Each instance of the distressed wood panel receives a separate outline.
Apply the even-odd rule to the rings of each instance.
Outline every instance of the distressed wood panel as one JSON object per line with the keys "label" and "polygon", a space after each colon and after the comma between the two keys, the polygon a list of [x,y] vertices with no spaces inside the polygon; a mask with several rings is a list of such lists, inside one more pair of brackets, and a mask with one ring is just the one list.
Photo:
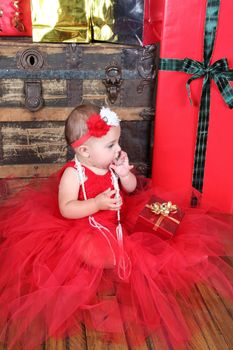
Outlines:
{"label": "distressed wood panel", "polygon": [[98,80],[95,79],[91,80],[87,80],[83,81],[83,95],[86,96],[93,96],[93,97],[97,95],[103,96],[103,98],[105,97],[106,93],[106,89],[104,85],[101,80]]}
{"label": "distressed wood panel", "polygon": [[25,97],[23,91],[24,82],[20,79],[0,79],[0,88],[1,106],[7,106],[9,102],[11,106],[23,106]]}
{"label": "distressed wood panel", "polygon": [[151,127],[151,121],[145,121],[137,122],[133,121],[131,122],[123,122],[122,128],[121,141],[122,148],[127,150],[131,162],[135,163],[139,161],[143,163],[149,164],[150,160],[150,153],[151,151],[150,138],[147,136],[150,135]]}
{"label": "distressed wood panel", "polygon": [[121,105],[124,106],[131,106],[132,104],[137,107],[143,106],[147,107],[154,106],[154,103],[155,99],[153,86],[152,86],[150,82],[149,84],[142,82],[144,81],[136,80],[125,80],[122,85],[122,88],[120,93]]}
{"label": "distressed wood panel", "polygon": [[13,122],[11,123],[22,121],[54,121],[65,120],[71,111],[72,111],[73,107],[55,107],[57,108],[49,107],[45,107],[38,111],[34,112],[30,112],[28,109],[24,108],[15,108],[3,107],[5,108],[0,108],[0,122]]}
{"label": "distressed wood panel", "polygon": [[[0,79],[0,90],[1,102],[0,104],[3,108],[4,106],[11,107],[24,107],[25,103],[24,80],[20,79]],[[67,106],[67,80],[61,80],[57,79],[55,80],[42,80],[42,88],[44,101],[46,106]]]}
{"label": "distressed wood panel", "polygon": [[66,83],[67,93],[67,102],[68,106],[76,106],[81,104],[83,100],[83,82],[82,80],[74,79],[67,79]]}
{"label": "distressed wood panel", "polygon": [[66,158],[66,143],[64,137],[64,123],[60,122],[24,122],[20,123],[18,122],[13,124],[9,123],[3,123],[1,127],[2,141],[2,155],[1,164],[19,164],[42,163],[52,163],[59,162],[57,163],[65,162]]}
{"label": "distressed wood panel", "polygon": [[[114,108],[116,106],[132,107],[130,106],[139,107],[154,107],[154,103],[155,99],[153,86],[142,81],[133,79],[131,80],[123,80],[118,97],[114,104]],[[83,100],[98,100],[97,104],[98,103],[104,104],[108,103],[106,95],[106,90],[101,80],[87,80],[83,82]]]}
{"label": "distressed wood panel", "polygon": [[[4,108],[0,108],[0,122],[6,122],[29,121],[64,121],[67,117],[74,107],[55,107],[57,108],[49,107],[45,107],[42,109],[33,113],[24,108],[12,108],[6,107]],[[111,107],[112,110],[116,112],[120,116],[121,120],[128,121],[134,121],[132,120],[139,121],[144,119],[140,116],[144,114],[144,108],[140,107],[141,108],[128,107],[130,108],[123,108]]]}

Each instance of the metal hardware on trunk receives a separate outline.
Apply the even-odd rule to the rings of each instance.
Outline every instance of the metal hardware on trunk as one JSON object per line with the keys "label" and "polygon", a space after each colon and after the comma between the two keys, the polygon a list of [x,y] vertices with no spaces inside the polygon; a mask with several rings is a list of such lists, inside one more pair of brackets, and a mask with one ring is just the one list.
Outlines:
{"label": "metal hardware on trunk", "polygon": [[72,69],[73,68],[79,68],[77,67],[81,64],[82,56],[82,49],[79,45],[75,43],[72,43],[67,46],[66,47],[66,55],[68,66],[68,67]]}
{"label": "metal hardware on trunk", "polygon": [[44,63],[44,59],[42,55],[37,49],[31,48],[32,49],[27,49],[22,52],[18,52],[16,56],[17,60],[17,67],[29,70],[34,70],[42,68],[42,67]]}
{"label": "metal hardware on trunk", "polygon": [[155,111],[155,110],[152,106],[151,108],[147,108],[143,109],[144,110],[139,113],[139,114],[142,118],[144,120],[150,120],[148,121],[152,120],[151,121],[154,119]]}
{"label": "metal hardware on trunk", "polygon": [[114,63],[112,63],[112,64],[106,67],[105,70],[105,74],[106,78],[102,80],[102,81],[106,88],[106,92],[109,100],[111,104],[114,104],[118,97],[118,95],[120,91],[120,87],[123,81],[122,78],[122,71],[120,66]]}
{"label": "metal hardware on trunk", "polygon": [[80,104],[82,103],[83,95],[83,82],[82,80],[74,79],[67,79],[66,83],[67,89],[67,102],[69,107],[75,107]]}
{"label": "metal hardware on trunk", "polygon": [[[38,110],[44,105],[44,101],[42,97],[42,85],[41,80],[30,79],[24,81],[25,100],[25,107],[29,110],[33,112]],[[37,49],[33,48],[29,48],[21,52],[18,52],[16,56],[17,60],[17,67],[29,71],[33,71],[38,70],[42,68],[44,64],[44,59],[41,53]]]}
{"label": "metal hardware on trunk", "polygon": [[153,83],[154,83],[156,76],[157,69],[156,68],[156,64],[155,60],[157,47],[153,45],[148,45],[143,48],[141,58],[139,59],[137,67],[139,75],[142,77],[142,81],[140,83],[137,87],[137,91],[140,95],[143,91],[145,85],[149,85]]}
{"label": "metal hardware on trunk", "polygon": [[25,107],[31,111],[33,112],[37,111],[43,106],[44,102],[43,98],[42,97],[42,85],[40,80],[26,80],[25,83],[24,87],[25,91]]}

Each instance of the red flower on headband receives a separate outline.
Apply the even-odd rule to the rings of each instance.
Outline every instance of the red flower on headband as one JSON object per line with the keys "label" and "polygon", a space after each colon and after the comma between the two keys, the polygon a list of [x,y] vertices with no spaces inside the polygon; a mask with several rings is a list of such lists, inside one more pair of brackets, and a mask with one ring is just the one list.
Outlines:
{"label": "red flower on headband", "polygon": [[110,128],[110,126],[103,120],[99,114],[94,114],[87,120],[87,124],[89,132],[90,135],[96,137],[100,137],[104,135],[106,135]]}

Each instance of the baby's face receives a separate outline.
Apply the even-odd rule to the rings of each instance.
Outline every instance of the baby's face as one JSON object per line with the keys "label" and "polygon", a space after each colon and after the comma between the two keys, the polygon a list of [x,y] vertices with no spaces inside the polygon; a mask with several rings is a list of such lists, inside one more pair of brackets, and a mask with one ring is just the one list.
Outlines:
{"label": "baby's face", "polygon": [[120,126],[111,126],[107,134],[100,138],[93,137],[90,141],[89,146],[90,155],[90,159],[92,166],[103,169],[107,169],[111,163],[114,163],[118,161],[120,157],[121,148],[119,144],[119,140],[121,131]]}

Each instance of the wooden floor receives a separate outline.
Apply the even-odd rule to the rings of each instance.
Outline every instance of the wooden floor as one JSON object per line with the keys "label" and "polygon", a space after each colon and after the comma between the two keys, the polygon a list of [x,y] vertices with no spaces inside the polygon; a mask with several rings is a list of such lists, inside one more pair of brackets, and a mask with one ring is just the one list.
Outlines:
{"label": "wooden floor", "polygon": [[[130,337],[137,337],[137,333],[133,330],[129,333],[125,334],[125,338],[121,344],[117,344],[107,343],[103,341],[98,333],[91,331],[87,331],[83,325],[82,328],[82,335],[70,337],[64,340],[50,339],[41,347],[34,350],[125,350],[129,349],[134,350],[213,350],[233,350],[233,304],[229,304],[213,291],[203,286],[196,286],[191,298],[195,310],[195,305],[202,308],[201,309],[205,312],[190,314],[189,324],[193,323],[197,325],[198,330],[193,336],[189,343],[183,347],[173,348],[168,342],[165,336],[161,334],[160,337],[153,335],[147,339],[145,343],[137,347],[131,348],[128,344],[130,341]],[[7,350],[7,346],[0,345],[0,350]],[[25,350],[22,348],[17,346],[12,350]],[[115,298],[114,296],[110,296],[108,297]]]}

